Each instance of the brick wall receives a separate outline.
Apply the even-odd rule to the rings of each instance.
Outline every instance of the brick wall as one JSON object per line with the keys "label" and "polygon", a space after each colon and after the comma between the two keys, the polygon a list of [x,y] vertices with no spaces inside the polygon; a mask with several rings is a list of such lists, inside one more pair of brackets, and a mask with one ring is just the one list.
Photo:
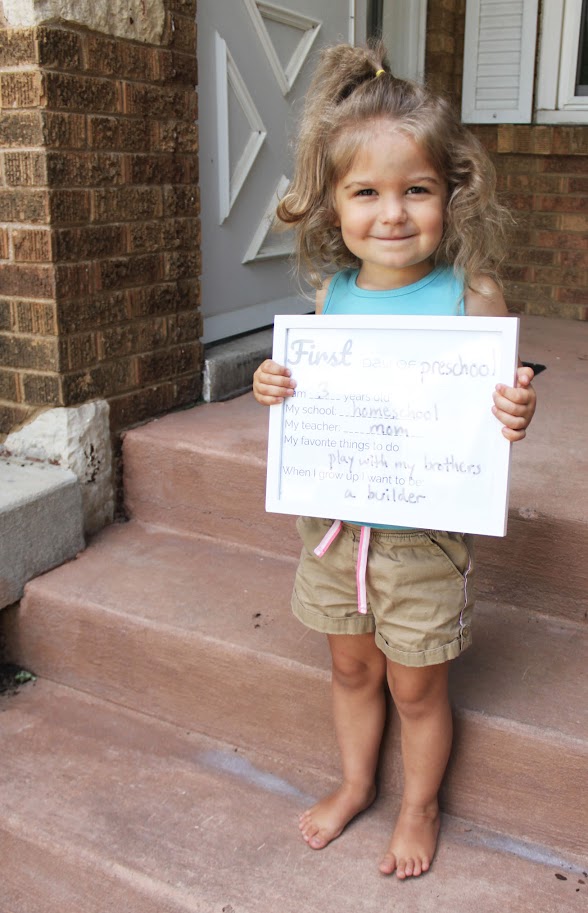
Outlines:
{"label": "brick wall", "polygon": [[[509,258],[502,271],[507,301],[511,309],[523,313],[588,320],[588,130],[588,126],[489,125],[471,127],[490,153],[497,169],[499,190],[503,200],[518,221]],[[455,99],[457,106],[461,103],[465,14],[465,0],[429,0],[428,7],[426,64],[427,80],[431,87]]]}
{"label": "brick wall", "polygon": [[199,250],[195,0],[170,0],[164,47],[153,47],[64,25],[0,32],[0,201],[0,433],[5,433],[43,406],[74,405],[100,396],[109,400],[113,433],[154,415],[197,400],[201,390],[201,320],[199,310]]}

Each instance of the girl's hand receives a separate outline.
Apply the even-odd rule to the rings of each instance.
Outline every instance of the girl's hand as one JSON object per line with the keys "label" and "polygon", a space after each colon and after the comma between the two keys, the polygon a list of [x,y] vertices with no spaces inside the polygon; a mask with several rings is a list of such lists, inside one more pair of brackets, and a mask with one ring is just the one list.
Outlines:
{"label": "girl's hand", "polygon": [[267,358],[258,368],[253,375],[253,392],[256,399],[262,405],[272,405],[281,403],[285,397],[292,396],[297,383],[292,379],[290,370]]}
{"label": "girl's hand", "polygon": [[526,367],[518,367],[517,372],[517,382],[515,387],[511,387],[501,384],[497,385],[493,394],[494,404],[492,412],[503,424],[502,434],[511,442],[519,441],[525,437],[527,428],[534,414],[536,406],[536,394],[531,384],[534,374],[533,369]]}

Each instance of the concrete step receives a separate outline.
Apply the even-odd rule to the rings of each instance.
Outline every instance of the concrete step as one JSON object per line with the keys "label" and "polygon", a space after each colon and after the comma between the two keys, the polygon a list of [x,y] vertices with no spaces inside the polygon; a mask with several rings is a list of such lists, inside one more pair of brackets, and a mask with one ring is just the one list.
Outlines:
{"label": "concrete step", "polygon": [[[540,399],[537,414],[526,440],[514,445],[508,538],[478,537],[479,572],[477,585],[480,596],[583,622],[588,618],[588,561],[578,561],[578,555],[588,555],[588,492],[582,480],[588,476],[588,407],[585,392],[588,380],[588,324],[541,318],[523,319],[521,353],[526,360],[547,363],[549,369],[534,382]],[[265,513],[265,463],[267,447],[268,410],[256,404],[251,394],[225,403],[212,404],[169,416],[127,433],[124,444],[126,503],[130,517],[172,529],[209,536],[294,556],[300,548],[292,517]]]}
{"label": "concrete step", "polygon": [[234,742],[218,743],[154,719],[41,680],[11,698],[0,698],[0,736],[3,746],[0,774],[0,847],[2,854],[2,913],[103,913],[122,909],[134,913],[254,913],[278,910],[282,913],[340,913],[397,908],[406,913],[505,913],[559,913],[583,908],[588,897],[586,866],[582,859],[550,853],[451,818],[444,819],[438,852],[430,874],[406,883],[379,875],[376,864],[388,841],[396,804],[382,797],[325,851],[313,852],[301,841],[296,825],[299,812],[331,783],[324,773],[302,789],[295,769],[260,753],[243,752]]}
{"label": "concrete step", "polygon": [[16,601],[21,597],[25,583],[37,575],[74,557],[85,546],[81,490],[78,481],[73,472],[46,463],[7,457],[0,455],[0,609]]}
{"label": "concrete step", "polygon": [[273,329],[266,329],[217,344],[206,346],[204,356],[203,386],[202,395],[205,402],[215,402],[229,399],[251,390],[253,373],[260,363],[266,358],[271,356],[273,336]]}
{"label": "concrete step", "polygon": [[[30,583],[20,609],[8,611],[4,623],[12,660],[47,678],[248,750],[264,750],[300,769],[336,776],[339,766],[330,713],[328,657],[324,638],[302,627],[290,614],[289,603],[295,560],[171,532],[133,522],[108,528],[79,559]],[[478,612],[475,646],[452,666],[452,689],[457,715],[456,749],[443,790],[444,808],[454,815],[569,852],[580,852],[585,846],[588,799],[585,788],[588,765],[588,735],[586,728],[588,637],[585,626],[482,600]],[[384,791],[397,794],[401,786],[395,718],[386,740],[382,779]]]}

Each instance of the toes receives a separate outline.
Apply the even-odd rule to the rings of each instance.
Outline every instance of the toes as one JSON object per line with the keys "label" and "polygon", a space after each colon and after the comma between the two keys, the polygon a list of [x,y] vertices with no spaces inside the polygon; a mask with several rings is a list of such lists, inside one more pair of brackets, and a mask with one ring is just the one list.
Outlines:
{"label": "toes", "polygon": [[311,841],[318,833],[319,829],[310,822],[309,822],[301,829],[303,838],[307,843]]}
{"label": "toes", "polygon": [[402,858],[398,860],[396,871],[396,875],[398,879],[403,880],[406,878],[407,874],[406,869],[408,861]]}
{"label": "toes", "polygon": [[380,864],[379,869],[382,874],[388,875],[393,873],[396,868],[396,857],[392,854],[386,854],[383,858]]}
{"label": "toes", "polygon": [[[409,877],[413,876],[415,868],[415,861],[411,858],[407,859],[403,868],[404,876]],[[402,865],[398,867],[402,870]]]}
{"label": "toes", "polygon": [[329,841],[317,834],[316,836],[312,837],[309,841],[309,846],[314,849],[321,849],[325,847]]}

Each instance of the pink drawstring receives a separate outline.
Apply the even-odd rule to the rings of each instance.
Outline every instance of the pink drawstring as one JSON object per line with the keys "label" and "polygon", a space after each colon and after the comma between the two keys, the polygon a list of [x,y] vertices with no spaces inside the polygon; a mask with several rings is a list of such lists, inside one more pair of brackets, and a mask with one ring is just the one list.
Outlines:
{"label": "pink drawstring", "polygon": [[[363,525],[361,529],[359,547],[356,569],[356,573],[358,600],[358,611],[362,614],[367,614],[367,596],[366,573],[371,528]],[[338,535],[342,527],[342,521],[336,519],[317,547],[314,549],[314,553],[318,558],[323,557],[326,552]]]}
{"label": "pink drawstring", "polygon": [[336,519],[317,547],[314,550],[314,554],[318,557],[323,557],[326,552],[339,533],[342,527],[342,521]]}
{"label": "pink drawstring", "polygon": [[363,525],[361,529],[358,556],[356,568],[356,573],[358,600],[358,611],[362,614],[367,614],[367,597],[366,572],[371,528]]}

